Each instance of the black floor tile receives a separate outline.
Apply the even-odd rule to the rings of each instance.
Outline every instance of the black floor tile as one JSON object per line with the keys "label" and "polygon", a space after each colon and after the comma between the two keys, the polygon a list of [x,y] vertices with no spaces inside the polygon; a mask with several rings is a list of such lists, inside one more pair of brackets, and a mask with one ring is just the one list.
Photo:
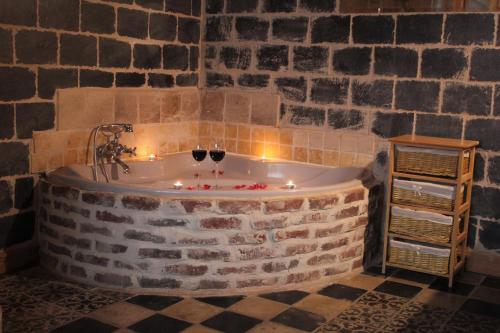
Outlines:
{"label": "black floor tile", "polygon": [[52,331],[52,333],[90,333],[88,332],[97,333],[109,333],[114,331],[118,328],[90,318],[84,317],[63,326],[59,327]]}
{"label": "black floor tile", "polygon": [[452,288],[448,288],[448,279],[442,278],[438,278],[431,284],[429,288],[432,289],[450,293],[464,296],[468,296],[472,291],[474,289],[474,285],[468,284],[461,282],[455,281]]}
{"label": "black floor tile", "polygon": [[313,313],[295,308],[292,307],[276,316],[272,321],[291,327],[302,330],[310,332],[314,331],[318,327],[325,322],[325,318],[323,316]]}
{"label": "black floor tile", "polygon": [[365,268],[363,272],[361,274],[365,275],[374,276],[381,277],[379,276],[384,276],[386,277],[391,275],[398,270],[392,267],[386,267],[386,274],[382,274],[382,267],[380,266],[370,266],[372,267]]}
{"label": "black floor tile", "polygon": [[436,276],[435,276],[428,274],[406,270],[401,269],[401,270],[396,271],[392,276],[393,277],[401,279],[429,285],[436,280]]}
{"label": "black floor tile", "polygon": [[141,306],[156,311],[162,310],[167,307],[179,302],[184,298],[178,297],[163,296],[153,295],[137,295],[127,300],[127,302]]}
{"label": "black floor tile", "polygon": [[500,304],[496,304],[474,299],[469,299],[462,305],[461,310],[473,313],[495,318],[496,319],[500,319]]}
{"label": "black floor tile", "polygon": [[500,289],[500,278],[490,277],[486,277],[484,281],[482,282],[482,286],[484,286],[492,288]]}
{"label": "black floor tile", "polygon": [[238,295],[237,296],[233,296],[211,297],[206,297],[196,298],[196,300],[210,304],[216,306],[224,308],[227,308],[232,305],[238,302],[244,298],[244,296]]}
{"label": "black floor tile", "polygon": [[225,311],[203,322],[201,324],[210,328],[218,330],[222,332],[231,333],[236,333],[245,332],[249,330],[258,324],[262,322],[262,321],[254,318],[232,312],[228,311]]}
{"label": "black floor tile", "polygon": [[271,293],[259,295],[260,297],[279,302],[291,305],[299,301],[308,295],[309,295],[309,293],[302,291],[294,290],[290,290],[292,291],[287,291]]}
{"label": "black floor tile", "polygon": [[414,286],[396,282],[392,281],[385,281],[373,290],[384,293],[396,296],[407,298],[411,298],[418,294],[422,289],[422,288]]}
{"label": "black floor tile", "polygon": [[353,301],[357,299],[364,294],[367,290],[362,289],[360,288],[356,288],[339,284],[333,284],[329,286],[324,288],[317,293],[319,294],[338,299],[343,299]]}
{"label": "black floor tile", "polygon": [[130,329],[136,332],[141,333],[175,333],[180,332],[192,325],[190,323],[159,314],[155,314],[147,318],[128,327]]}

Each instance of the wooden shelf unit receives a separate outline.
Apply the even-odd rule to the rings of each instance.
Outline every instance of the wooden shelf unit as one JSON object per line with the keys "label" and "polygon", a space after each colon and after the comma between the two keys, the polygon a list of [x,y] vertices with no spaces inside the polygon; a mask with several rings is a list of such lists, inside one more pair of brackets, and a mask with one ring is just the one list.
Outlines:
{"label": "wooden shelf unit", "polygon": [[[387,266],[402,268],[448,278],[448,286],[452,288],[454,275],[465,266],[467,247],[467,237],[470,213],[470,207],[476,147],[480,142],[469,140],[460,140],[419,136],[405,135],[390,139],[388,191],[386,201],[387,208],[384,235],[383,262],[382,272],[385,274]],[[454,150],[458,152],[458,159],[457,174],[455,178],[446,177],[430,176],[423,174],[400,172],[395,171],[396,157],[395,159],[396,146],[400,146],[437,149]],[[461,191],[455,190],[455,203],[456,203],[451,211],[429,208],[418,205],[405,205],[392,202],[393,180],[400,178],[412,180],[452,185],[457,189],[461,186],[466,186],[465,199],[460,198]],[[393,206],[409,209],[440,214],[453,217],[450,242],[446,243],[426,240],[419,237],[399,234],[389,231],[391,220],[391,210]],[[451,249],[447,274],[441,274],[424,269],[388,262],[389,238],[396,238],[401,240],[416,241],[425,245],[434,245]],[[469,153],[469,162],[468,172],[464,173],[465,167],[465,153]],[[463,231],[460,231],[460,219],[463,215]]]}

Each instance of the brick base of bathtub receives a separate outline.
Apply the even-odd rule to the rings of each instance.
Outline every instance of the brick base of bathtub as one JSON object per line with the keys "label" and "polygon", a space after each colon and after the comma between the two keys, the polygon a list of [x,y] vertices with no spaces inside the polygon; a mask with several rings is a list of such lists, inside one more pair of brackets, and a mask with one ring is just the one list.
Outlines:
{"label": "brick base of bathtub", "polygon": [[42,266],[57,274],[79,282],[107,287],[194,294],[225,294],[304,287],[309,283],[321,282],[339,276],[357,272],[362,268],[365,239],[368,234],[368,188],[360,184],[334,193],[323,193],[308,197],[264,198],[257,200],[237,200],[229,198],[177,198],[115,193],[90,192],[40,181],[38,225]]}

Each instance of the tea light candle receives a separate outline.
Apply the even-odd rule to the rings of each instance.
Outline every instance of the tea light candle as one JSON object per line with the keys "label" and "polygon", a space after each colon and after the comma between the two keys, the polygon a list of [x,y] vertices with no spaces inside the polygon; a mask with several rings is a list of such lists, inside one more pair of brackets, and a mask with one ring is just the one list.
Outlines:
{"label": "tea light candle", "polygon": [[296,186],[292,181],[291,179],[286,185],[287,188],[290,189],[295,189]]}
{"label": "tea light candle", "polygon": [[157,158],[158,157],[154,154],[150,154],[148,159],[150,160],[148,161],[155,161]]}
{"label": "tea light candle", "polygon": [[178,180],[175,184],[174,182],[174,187],[177,191],[178,190],[182,189],[183,184],[179,181]]}
{"label": "tea light candle", "polygon": [[263,161],[267,161],[265,160],[267,159],[265,154],[264,153],[261,157],[262,162]]}

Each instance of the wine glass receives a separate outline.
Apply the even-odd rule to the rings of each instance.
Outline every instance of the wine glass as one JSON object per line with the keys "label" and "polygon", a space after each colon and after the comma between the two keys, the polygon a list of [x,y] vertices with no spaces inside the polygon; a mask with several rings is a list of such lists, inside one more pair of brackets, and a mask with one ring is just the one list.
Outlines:
{"label": "wine glass", "polygon": [[215,163],[216,164],[215,173],[215,187],[217,190],[218,186],[219,166],[219,162],[220,162],[224,159],[225,155],[225,151],[223,147],[219,144],[217,143],[212,147],[214,148],[210,149],[209,154],[211,158]]}
{"label": "wine glass", "polygon": [[207,150],[202,147],[201,145],[197,145],[192,151],[192,155],[195,160],[196,162],[197,160],[197,169],[196,173],[197,181],[197,187],[199,190],[200,186],[200,163],[206,158],[207,154]]}

